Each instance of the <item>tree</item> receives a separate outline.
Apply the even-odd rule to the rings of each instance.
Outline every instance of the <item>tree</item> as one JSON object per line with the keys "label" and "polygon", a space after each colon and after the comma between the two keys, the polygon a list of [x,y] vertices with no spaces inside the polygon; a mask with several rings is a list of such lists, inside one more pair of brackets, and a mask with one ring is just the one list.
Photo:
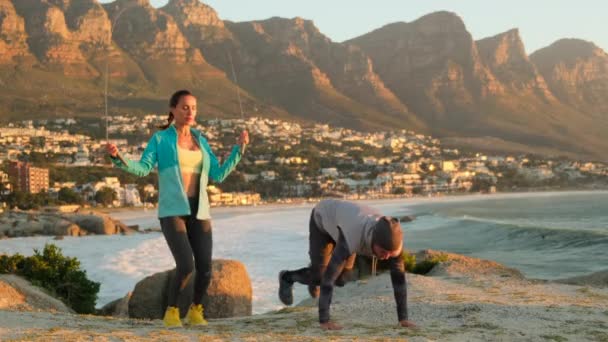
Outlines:
{"label": "tree", "polygon": [[71,204],[80,204],[83,202],[83,198],[77,193],[73,190],[67,187],[63,187],[59,190],[58,195],[58,200],[61,202]]}
{"label": "tree", "polygon": [[106,187],[102,187],[95,195],[95,201],[106,206],[110,205],[114,202],[113,201],[117,199],[117,193],[112,188]]}

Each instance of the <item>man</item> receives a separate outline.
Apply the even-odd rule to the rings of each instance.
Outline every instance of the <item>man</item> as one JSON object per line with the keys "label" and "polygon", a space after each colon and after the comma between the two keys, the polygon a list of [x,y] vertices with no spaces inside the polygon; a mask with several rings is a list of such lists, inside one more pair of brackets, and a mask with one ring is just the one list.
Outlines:
{"label": "man", "polygon": [[330,306],[334,285],[343,286],[350,278],[356,255],[375,256],[381,260],[389,260],[391,275],[399,322],[402,327],[415,327],[414,323],[408,320],[407,305],[407,288],[403,261],[401,257],[403,241],[403,235],[399,220],[383,215],[375,209],[361,204],[345,201],[329,199],[319,202],[312,210],[309,227],[309,253],[311,262],[310,267],[292,271],[284,270],[279,273],[279,298],[285,305],[293,304],[293,284],[297,282],[307,285],[309,292],[314,299],[319,296],[319,320],[321,328],[325,330],[338,330],[343,328],[330,320]]}

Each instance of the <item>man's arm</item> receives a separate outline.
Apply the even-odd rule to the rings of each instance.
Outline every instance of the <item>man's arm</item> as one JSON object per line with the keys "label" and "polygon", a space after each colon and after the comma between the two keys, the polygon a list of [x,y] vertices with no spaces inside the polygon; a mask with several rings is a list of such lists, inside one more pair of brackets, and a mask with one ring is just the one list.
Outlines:
{"label": "man's arm", "polygon": [[348,249],[348,246],[342,233],[340,230],[340,236],[328,265],[322,277],[320,286],[319,309],[319,321],[322,325],[328,323],[330,319],[330,308],[333,292],[333,287],[336,280],[341,273],[345,263],[351,254]]}
{"label": "man's arm", "polygon": [[390,264],[390,272],[392,285],[393,287],[395,300],[396,302],[398,319],[400,322],[408,320],[407,301],[407,286],[405,273],[405,269],[403,261],[399,255],[398,257],[394,257],[389,260]]}

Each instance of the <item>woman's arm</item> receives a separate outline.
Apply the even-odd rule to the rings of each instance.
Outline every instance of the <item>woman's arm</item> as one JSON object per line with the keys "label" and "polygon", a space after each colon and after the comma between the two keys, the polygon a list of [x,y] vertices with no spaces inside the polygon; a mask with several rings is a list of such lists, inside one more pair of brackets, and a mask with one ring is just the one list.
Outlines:
{"label": "woman's arm", "polygon": [[205,148],[210,158],[210,164],[209,177],[216,182],[222,182],[234,169],[241,159],[244,151],[245,146],[249,143],[249,139],[247,131],[243,131],[239,139],[239,144],[233,146],[231,153],[227,160],[222,164],[220,165],[218,160],[211,149],[206,139],[202,138],[201,140],[203,145],[202,148]]}
{"label": "woman's arm", "polygon": [[136,175],[142,177],[148,175],[157,162],[157,139],[156,135],[149,140],[140,160],[141,161],[133,161],[125,158],[126,164],[119,158],[111,155],[111,160],[114,165],[128,172]]}

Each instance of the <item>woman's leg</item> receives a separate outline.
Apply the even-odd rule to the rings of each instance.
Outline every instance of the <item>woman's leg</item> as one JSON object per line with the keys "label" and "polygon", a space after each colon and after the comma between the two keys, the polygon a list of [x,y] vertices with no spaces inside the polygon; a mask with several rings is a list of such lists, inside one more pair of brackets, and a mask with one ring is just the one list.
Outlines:
{"label": "woman's leg", "polygon": [[188,237],[194,258],[196,272],[194,282],[194,289],[193,304],[201,304],[202,298],[208,288],[211,279],[212,261],[212,228],[210,220],[200,220],[196,218],[196,213],[198,209],[198,199],[189,199],[192,214],[188,217],[187,226]]}
{"label": "woman's leg", "polygon": [[203,296],[207,290],[211,279],[212,259],[212,237],[211,220],[204,220],[190,219],[188,226],[188,235],[194,256],[196,272],[194,282],[194,289],[193,304],[200,304]]}
{"label": "woman's leg", "polygon": [[191,248],[186,230],[186,217],[165,217],[160,219],[161,228],[171,252],[175,260],[176,266],[176,271],[175,280],[169,284],[168,302],[168,306],[177,307],[178,297],[180,293],[186,286],[194,268]]}

